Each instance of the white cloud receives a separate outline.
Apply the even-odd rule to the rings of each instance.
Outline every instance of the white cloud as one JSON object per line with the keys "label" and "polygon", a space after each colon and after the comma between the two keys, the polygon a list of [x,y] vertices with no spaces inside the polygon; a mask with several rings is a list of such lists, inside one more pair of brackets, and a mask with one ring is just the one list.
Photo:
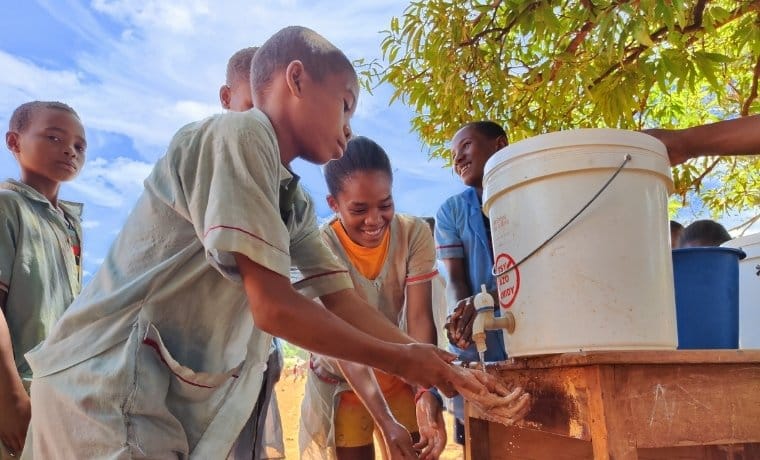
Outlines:
{"label": "white cloud", "polygon": [[[62,100],[78,110],[88,134],[88,162],[78,178],[63,188],[66,198],[85,202],[88,229],[88,244],[95,255],[85,261],[98,263],[132,205],[143,189],[143,181],[179,126],[220,111],[218,92],[230,54],[243,47],[261,44],[281,27],[296,24],[315,29],[343,50],[350,59],[380,59],[380,30],[387,29],[391,16],[402,14],[408,0],[370,0],[355,2],[288,0],[251,1],[247,0],[36,0],[59,26],[55,36],[67,36],[71,46],[65,56],[57,56],[50,50],[38,49],[28,54],[13,54],[0,44],[0,118],[30,99]],[[362,92],[353,125],[386,148],[400,177],[417,183],[407,184],[396,182],[396,193],[405,212],[426,213],[436,205],[429,197],[445,193],[456,181],[436,163],[428,163],[417,137],[409,132],[408,109],[398,105],[388,108],[391,87],[380,87],[371,95]],[[324,184],[320,174],[310,174],[308,188],[319,191],[318,201],[323,202]],[[13,158],[8,155],[0,158],[1,172],[17,171]],[[441,178],[444,185],[428,196],[420,189]],[[408,200],[401,198],[409,188]]]}
{"label": "white cloud", "polygon": [[81,227],[84,229],[91,229],[99,227],[102,224],[98,221],[94,220],[85,220],[81,222]]}
{"label": "white cloud", "polygon": [[199,19],[208,14],[210,9],[207,1],[186,1],[181,4],[167,1],[93,0],[92,7],[96,10],[128,24],[132,24],[142,28],[166,28],[175,33],[190,33],[198,26]]}
{"label": "white cloud", "polygon": [[78,178],[70,184],[70,188],[77,192],[85,202],[110,208],[122,208],[126,205],[132,203],[143,190],[143,182],[152,169],[153,165],[145,162],[119,157],[111,161],[101,158],[96,158],[88,161]]}
{"label": "white cloud", "polygon": [[[198,0],[94,0],[90,3],[74,0],[37,0],[61,24],[87,42],[89,46],[74,53],[76,68],[62,70],[49,68],[0,51],[0,110],[6,113],[17,105],[30,99],[54,99],[66,101],[80,113],[86,127],[129,136],[143,158],[152,161],[159,156],[175,131],[184,124],[220,111],[217,90],[223,78],[227,58],[239,48],[261,43],[275,31],[287,25],[300,24],[314,28],[344,50],[350,58],[379,58],[380,31],[387,28],[391,12],[401,13],[407,2],[392,0],[341,3],[340,7],[331,1],[286,1],[252,2],[248,0],[229,0],[222,2]],[[376,95],[362,94],[356,116],[360,119],[373,119],[387,107],[389,92],[381,89]],[[107,30],[98,16],[106,16],[122,29]]]}

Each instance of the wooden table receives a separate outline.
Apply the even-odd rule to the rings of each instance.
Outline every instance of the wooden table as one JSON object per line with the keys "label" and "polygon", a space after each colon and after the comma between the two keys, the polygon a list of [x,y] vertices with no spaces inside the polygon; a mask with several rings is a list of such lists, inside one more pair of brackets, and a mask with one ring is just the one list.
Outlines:
{"label": "wooden table", "polygon": [[533,395],[533,406],[526,420],[517,426],[508,427],[490,420],[473,406],[465,403],[467,445],[466,458],[474,460],[499,459],[615,459],[760,459],[760,350],[689,350],[685,351],[643,351],[574,353],[518,359],[487,365],[487,371],[508,384],[522,386]]}

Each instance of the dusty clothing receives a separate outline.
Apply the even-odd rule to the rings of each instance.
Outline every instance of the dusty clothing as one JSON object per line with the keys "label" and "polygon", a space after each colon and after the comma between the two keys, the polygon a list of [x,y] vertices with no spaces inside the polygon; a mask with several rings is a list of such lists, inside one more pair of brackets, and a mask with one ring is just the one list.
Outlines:
{"label": "dusty clothing", "polygon": [[[298,186],[287,223],[282,222],[280,204],[281,187],[289,185],[292,175],[281,163],[274,130],[266,115],[256,110],[218,115],[181,128],[145,183],[145,189],[99,271],[41,346],[26,354],[35,376],[32,387],[32,450],[28,443],[24,458],[152,458],[225,458],[251,414],[259,392],[272,337],[255,328],[232,252],[240,253],[257,263],[287,278],[292,261],[305,275],[302,287],[317,295],[352,287],[349,276],[321,240],[311,201]],[[47,416],[35,416],[43,407]]]}
{"label": "dusty clothing", "polygon": [[23,380],[31,381],[32,371],[23,355],[44,339],[81,289],[81,271],[77,262],[77,255],[82,237],[81,221],[82,204],[58,200],[58,206],[63,214],[56,210],[47,198],[31,187],[23,183],[10,179],[0,183],[0,289],[7,294],[4,314],[9,328],[17,369]]}
{"label": "dusty clothing", "polygon": [[[376,307],[389,320],[405,329],[405,310],[406,286],[429,281],[436,276],[435,250],[429,227],[422,219],[396,213],[390,225],[390,244],[387,256],[379,275],[374,280],[366,279],[353,265],[347,265],[357,291],[369,304]],[[299,433],[299,445],[302,459],[335,459],[335,442],[334,411],[342,392],[350,390],[349,385],[339,377],[331,382],[318,378],[312,370],[308,373],[304,399],[302,403]],[[329,246],[342,261],[349,260],[334,231],[329,224],[323,227],[323,235]],[[342,376],[335,360],[316,355],[312,358],[317,366],[334,376]]]}

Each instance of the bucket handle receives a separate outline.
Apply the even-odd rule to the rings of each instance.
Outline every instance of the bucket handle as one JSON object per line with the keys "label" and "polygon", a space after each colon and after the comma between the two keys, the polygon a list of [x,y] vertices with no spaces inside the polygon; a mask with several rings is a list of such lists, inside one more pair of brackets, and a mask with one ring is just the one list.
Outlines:
{"label": "bucket handle", "polygon": [[492,274],[497,278],[514,270],[534,255],[543,248],[556,237],[565,229],[591,205],[606,189],[619,174],[626,165],[632,158],[630,154],[626,154],[621,164],[612,175],[586,204],[560,228],[552,235],[531,252],[516,263],[510,266],[502,272],[497,272],[495,263],[492,269]]}

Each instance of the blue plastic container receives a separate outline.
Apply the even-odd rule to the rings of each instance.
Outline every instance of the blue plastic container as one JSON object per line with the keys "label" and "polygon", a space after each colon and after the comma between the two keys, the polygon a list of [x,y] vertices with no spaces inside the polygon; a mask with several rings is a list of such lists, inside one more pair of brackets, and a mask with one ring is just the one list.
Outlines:
{"label": "blue plastic container", "polygon": [[737,349],[739,336],[738,260],[745,258],[744,252],[738,249],[721,247],[699,247],[672,250],[679,349]]}

